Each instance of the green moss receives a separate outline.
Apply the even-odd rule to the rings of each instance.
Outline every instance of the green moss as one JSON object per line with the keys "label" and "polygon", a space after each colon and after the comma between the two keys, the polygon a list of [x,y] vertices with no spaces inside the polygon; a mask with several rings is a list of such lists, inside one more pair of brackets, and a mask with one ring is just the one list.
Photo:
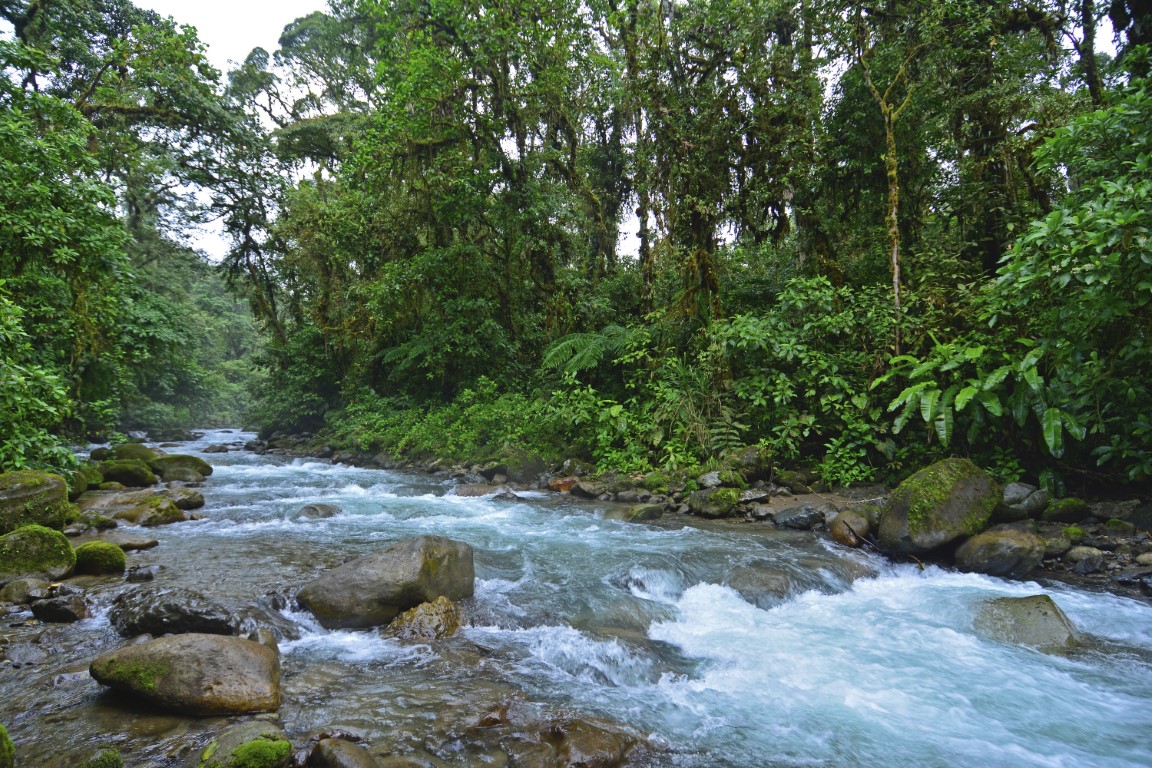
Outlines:
{"label": "green moss", "polygon": [[[934,511],[946,503],[958,484],[964,480],[984,474],[983,470],[967,459],[947,459],[921,470],[903,482],[895,493],[909,499],[907,519],[909,534],[917,535]],[[983,529],[996,504],[995,494],[990,494],[983,505],[975,505],[959,524],[966,535],[974,535]]]}
{"label": "green moss", "polygon": [[124,761],[120,754],[114,749],[102,749],[98,755],[80,764],[77,768],[123,768]]}
{"label": "green moss", "polygon": [[736,488],[727,487],[718,489],[711,495],[710,501],[723,506],[734,507],[739,500],[740,494],[740,490]]}
{"label": "green moss", "polygon": [[139,460],[109,460],[100,464],[100,470],[106,481],[122,482],[124,485],[141,487],[155,485],[158,479],[148,464]]}
{"label": "green moss", "polygon": [[721,483],[723,486],[736,488],[742,490],[748,487],[743,475],[739,472],[734,470],[722,470],[719,476]]}
{"label": "green moss", "polygon": [[1076,523],[1088,516],[1089,512],[1086,502],[1078,498],[1071,497],[1062,499],[1053,500],[1042,514],[1042,520],[1053,522]]}
{"label": "green moss", "polygon": [[114,544],[101,541],[91,541],[76,548],[76,573],[96,575],[119,573],[123,573],[126,567],[126,557],[124,551]]}
{"label": "green moss", "polygon": [[0,538],[0,575],[47,574],[55,578],[65,575],[75,567],[75,554],[69,541],[60,531],[38,525],[28,525],[20,528]]}
{"label": "green moss", "polygon": [[0,723],[0,768],[14,768],[15,762],[15,750],[14,745],[4,726]]}
{"label": "green moss", "polygon": [[206,749],[202,764],[203,768],[276,768],[288,757],[292,749],[291,742],[281,739],[260,738],[243,745],[234,750],[227,758],[225,762],[212,759],[213,754]]}
{"label": "green moss", "polygon": [[666,473],[658,472],[653,472],[645,476],[643,483],[645,489],[652,493],[667,494],[670,489],[670,478]]}
{"label": "green moss", "polygon": [[1111,518],[1104,525],[1106,530],[1111,533],[1121,535],[1133,535],[1136,531],[1136,526],[1130,522],[1117,518]]}
{"label": "green moss", "polygon": [[0,534],[8,533],[20,527],[35,524],[61,529],[65,526],[68,516],[74,514],[76,509],[68,500],[68,485],[64,478],[58,475],[41,471],[25,470],[0,474]]}
{"label": "green moss", "polygon": [[1081,541],[1086,535],[1085,530],[1079,526],[1072,525],[1064,528],[1063,533],[1074,543]]}
{"label": "green moss", "polygon": [[144,663],[128,662],[114,658],[109,660],[105,672],[106,679],[132,689],[150,691],[155,690],[157,680],[168,673],[168,666],[156,663]]}

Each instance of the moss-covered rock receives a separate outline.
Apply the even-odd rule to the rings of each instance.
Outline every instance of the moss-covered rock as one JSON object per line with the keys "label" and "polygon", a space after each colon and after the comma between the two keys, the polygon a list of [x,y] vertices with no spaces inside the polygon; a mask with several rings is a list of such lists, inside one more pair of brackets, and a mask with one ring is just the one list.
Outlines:
{"label": "moss-covered rock", "polygon": [[728,517],[732,515],[739,500],[740,492],[737,488],[712,488],[693,492],[689,497],[688,503],[691,511],[700,516],[713,519]]}
{"label": "moss-covered rock", "polygon": [[169,474],[177,469],[190,470],[204,477],[211,475],[213,470],[210,464],[195,456],[179,454],[172,454],[158,457],[149,462],[149,466],[156,472],[167,479]]}
{"label": "moss-covered rock", "polygon": [[775,473],[774,481],[776,485],[784,487],[794,494],[804,494],[811,493],[811,489],[809,486],[811,479],[805,474],[798,471],[786,470],[780,470]]}
{"label": "moss-covered rock", "polygon": [[878,543],[883,552],[900,555],[921,555],[960,539],[975,535],[986,527],[1001,496],[1001,490],[988,474],[967,459],[954,458],[941,461],[921,470],[904,481],[891,495],[882,512],[878,528]]}
{"label": "moss-covered rock", "polygon": [[158,495],[141,500],[137,505],[119,510],[113,514],[113,518],[130,523],[147,527],[156,527],[186,520],[186,516],[168,496]]}
{"label": "moss-covered rock", "polygon": [[264,722],[252,721],[229,728],[201,752],[199,768],[278,768],[287,764],[293,746],[283,732],[274,726]]}
{"label": "moss-covered rock", "polygon": [[1088,505],[1082,499],[1070,498],[1052,500],[1042,514],[1042,519],[1047,522],[1053,522],[1073,524],[1081,522],[1089,516]]}
{"label": "moss-covered rock", "polygon": [[1136,534],[1136,527],[1133,523],[1117,518],[1111,518],[1104,525],[1105,530],[1109,533],[1115,535],[1130,536]]}
{"label": "moss-covered rock", "polygon": [[69,503],[69,490],[64,478],[52,473],[36,471],[20,471],[0,474],[0,536],[27,525],[40,525],[58,529],[63,527],[70,516],[75,514],[75,507]]}
{"label": "moss-covered rock", "polygon": [[159,456],[163,455],[163,452],[138,443],[125,443],[111,447],[108,451],[107,460],[134,460],[148,463]]}
{"label": "moss-covered rock", "polygon": [[124,551],[117,545],[101,541],[93,541],[81,545],[75,549],[76,561],[74,571],[78,574],[98,575],[123,573],[126,567],[126,557]]}
{"label": "moss-covered rock", "polygon": [[110,748],[105,748],[78,764],[77,768],[122,768],[125,764],[123,758],[117,750]]}
{"label": "moss-covered rock", "polygon": [[15,764],[15,752],[14,745],[4,725],[0,723],[0,768],[14,768]]}
{"label": "moss-covered rock", "polygon": [[643,480],[643,485],[645,489],[652,493],[659,494],[668,494],[670,490],[671,481],[668,474],[661,472],[653,472],[646,475]]}
{"label": "moss-covered rock", "polygon": [[22,527],[0,538],[0,584],[24,577],[38,577],[53,580],[61,578],[71,573],[75,564],[75,554],[70,542],[60,531],[37,525]]}
{"label": "moss-covered rock", "polygon": [[129,487],[145,487],[157,484],[157,478],[148,464],[139,460],[110,460],[101,463],[99,468],[106,482],[116,482]]}

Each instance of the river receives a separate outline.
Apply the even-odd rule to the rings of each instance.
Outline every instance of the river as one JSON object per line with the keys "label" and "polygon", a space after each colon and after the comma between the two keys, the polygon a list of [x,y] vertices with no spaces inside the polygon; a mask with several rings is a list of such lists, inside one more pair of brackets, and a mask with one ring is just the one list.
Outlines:
{"label": "river", "polygon": [[[149,530],[160,546],[129,555],[129,565],[162,565],[155,583],[196,589],[280,633],[285,695],[279,718],[290,737],[327,727],[344,728],[401,752],[426,746],[424,736],[444,707],[474,706],[518,689],[529,702],[625,723],[660,746],[644,760],[667,766],[817,766],[859,768],[877,766],[1130,768],[1152,766],[1152,605],[1116,596],[885,562],[880,557],[836,547],[808,533],[780,532],[760,524],[688,527],[683,519],[636,525],[604,518],[604,507],[544,493],[517,502],[452,496],[448,479],[239,452],[203,456],[216,468],[204,487],[203,519]],[[110,628],[105,607],[127,584],[114,579],[92,584],[89,593],[102,610],[76,625],[4,629],[11,643],[35,641],[57,651],[33,666],[0,668],[0,721],[7,724],[26,766],[40,766],[77,745],[115,744],[131,765],[181,765],[190,744],[224,721],[191,721],[132,709],[106,695],[86,674],[88,660],[123,642]],[[407,645],[372,632],[326,631],[284,599],[318,573],[399,539],[433,532],[466,542],[475,548],[477,587],[460,646]],[[972,630],[975,611],[988,598],[1048,593],[1094,643],[1090,650],[1055,656],[983,639]],[[213,432],[172,452],[198,453],[209,445],[251,438],[242,432]],[[298,510],[310,501],[340,505],[342,514],[322,520],[300,518]]]}

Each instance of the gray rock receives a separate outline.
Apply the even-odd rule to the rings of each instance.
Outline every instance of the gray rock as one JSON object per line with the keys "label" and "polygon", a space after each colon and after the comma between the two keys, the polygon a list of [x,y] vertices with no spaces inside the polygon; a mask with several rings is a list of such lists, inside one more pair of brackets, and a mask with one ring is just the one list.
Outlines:
{"label": "gray rock", "polygon": [[[271,755],[282,755],[280,765],[286,765],[292,750],[292,744],[281,729],[270,723],[258,720],[254,720],[232,726],[215,738],[197,755],[188,763],[187,768],[233,768],[238,765],[248,765],[237,752],[254,742],[269,742],[266,746]],[[271,764],[261,763],[260,768]]]}
{"label": "gray rock", "polygon": [[110,621],[120,634],[129,637],[145,634],[154,635],[193,633],[225,635],[234,634],[236,622],[230,612],[214,601],[196,592],[184,589],[147,587],[134,589],[123,593],[114,600],[109,613]]}
{"label": "gray rock", "polygon": [[759,489],[755,488],[751,488],[741,492],[737,503],[744,504],[767,502],[770,498],[771,494],[769,490],[764,488]]}
{"label": "gray rock", "polygon": [[72,623],[88,617],[89,613],[88,607],[82,597],[75,595],[70,595],[32,602],[32,613],[39,620],[48,623]]}
{"label": "gray rock", "polygon": [[773,516],[777,527],[799,530],[810,530],[825,523],[826,515],[826,510],[817,505],[809,504],[805,504],[776,511]]}
{"label": "gray rock", "polygon": [[739,496],[739,492],[730,488],[711,488],[695,491],[688,498],[689,509],[694,513],[703,517],[715,519],[729,517],[734,513]]}
{"label": "gray rock", "polygon": [[1034,531],[1022,526],[1005,525],[996,527],[975,535],[963,543],[955,553],[956,566],[961,570],[1006,578],[1023,578],[1042,561],[1046,551],[1046,541]]}
{"label": "gray rock", "polygon": [[438,536],[423,536],[399,542],[381,551],[357,558],[326,573],[303,588],[297,596],[298,602],[313,613],[325,628],[361,628],[386,625],[403,611],[443,595],[453,601],[471,597],[474,591],[473,551],[469,545]]}
{"label": "gray rock", "polygon": [[280,706],[280,666],[278,653],[264,645],[240,638],[200,634],[180,634],[130,645],[100,656],[90,664],[90,673],[99,683],[164,709],[195,715],[222,715],[274,711]]}
{"label": "gray rock", "polygon": [[229,451],[229,447],[224,444],[216,444],[204,448],[202,452],[208,454],[226,453]]}
{"label": "gray rock", "polygon": [[1047,651],[1068,649],[1080,645],[1083,641],[1067,617],[1048,595],[1036,595],[1031,597],[1015,598],[1008,597],[992,599],[982,605],[975,618],[974,627],[981,636],[996,641],[1032,647]]}
{"label": "gray rock", "polygon": [[309,768],[378,768],[379,764],[373,756],[364,747],[349,741],[333,738],[327,738],[319,741],[314,748],[308,760]]}
{"label": "gray rock", "polygon": [[1003,493],[1003,503],[1010,506],[1023,503],[1027,497],[1039,489],[1035,486],[1021,482],[1013,482],[1004,486]]}
{"label": "gray rock", "polygon": [[21,578],[8,582],[0,591],[0,603],[27,604],[32,598],[32,593],[41,593],[48,589],[49,582],[35,578]]}
{"label": "gray rock", "polygon": [[36,471],[20,471],[0,474],[0,536],[24,526],[35,524],[57,529],[62,528],[71,506],[68,502],[68,485],[60,475]]}
{"label": "gray rock", "polygon": [[607,486],[599,482],[588,480],[581,480],[573,485],[570,490],[571,495],[581,498],[590,499],[596,499],[603,495],[607,492]]}
{"label": "gray rock", "polygon": [[721,474],[719,470],[715,470],[701,475],[697,478],[697,482],[701,488],[708,489],[722,486]]}
{"label": "gray rock", "polygon": [[634,506],[629,509],[627,519],[632,522],[639,522],[658,519],[663,516],[664,509],[662,505],[656,504],[643,504]]}
{"label": "gray rock", "polygon": [[299,510],[298,515],[305,518],[312,519],[324,519],[333,517],[341,513],[342,509],[336,505],[324,503],[311,503],[304,506]]}
{"label": "gray rock", "polygon": [[1094,547],[1086,546],[1073,546],[1064,554],[1063,558],[1070,563],[1077,563],[1083,560],[1093,558],[1100,558],[1104,555],[1103,551]]}
{"label": "gray rock", "polygon": [[844,510],[833,519],[829,526],[829,533],[836,542],[842,545],[854,548],[861,547],[871,531],[871,524],[866,516],[855,510]]}

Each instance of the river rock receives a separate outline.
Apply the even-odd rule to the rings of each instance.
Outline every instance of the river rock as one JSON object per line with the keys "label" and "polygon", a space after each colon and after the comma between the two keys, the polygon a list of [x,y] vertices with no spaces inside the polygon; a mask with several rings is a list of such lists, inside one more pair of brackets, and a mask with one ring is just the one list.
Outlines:
{"label": "river rock", "polygon": [[1047,594],[1020,598],[1004,597],[990,600],[980,606],[974,624],[977,633],[989,639],[1047,650],[1067,649],[1082,644],[1079,635],[1067,617]]}
{"label": "river rock", "polygon": [[121,510],[113,514],[113,519],[120,520],[146,527],[154,527],[184,521],[188,518],[169,498],[162,496],[157,496],[148,499],[138,505]]}
{"label": "river rock", "polygon": [[1087,505],[1083,500],[1072,497],[1051,501],[1042,514],[1042,519],[1047,522],[1055,522],[1069,524],[1081,523],[1090,513]]}
{"label": "river rock", "polygon": [[481,483],[467,483],[457,485],[452,488],[452,494],[459,497],[472,498],[490,496],[505,490],[503,486],[497,486]]}
{"label": "river rock", "polygon": [[729,517],[733,514],[740,495],[739,489],[731,488],[722,488],[719,487],[694,491],[688,498],[689,509],[694,513],[700,516],[713,519]]}
{"label": "river rock", "polygon": [[281,768],[288,765],[293,746],[282,730],[271,723],[254,720],[230,727],[212,740],[188,766],[188,768]]}
{"label": "river rock", "polygon": [[608,492],[607,484],[591,480],[581,480],[571,486],[569,493],[577,498],[596,499]]}
{"label": "river rock", "polygon": [[0,537],[0,585],[16,579],[30,577],[51,580],[59,579],[71,573],[75,564],[75,553],[69,540],[59,531],[39,525],[27,525]]}
{"label": "river rock", "polygon": [[193,715],[223,715],[275,711],[280,706],[280,668],[278,652],[263,645],[241,638],[207,634],[180,634],[130,645],[100,656],[90,664],[90,673],[99,683],[165,709]]}
{"label": "river rock", "polygon": [[386,625],[403,611],[442,596],[455,600],[471,597],[474,591],[474,567],[472,546],[440,536],[422,536],[397,543],[381,551],[357,558],[326,573],[303,588],[297,598],[301,605],[312,612],[325,628],[361,628]]}
{"label": "river rock", "polygon": [[788,596],[794,592],[792,579],[784,569],[767,560],[761,560],[733,568],[726,576],[725,583],[739,594],[744,600],[757,607],[765,610],[778,606]]}
{"label": "river rock", "polygon": [[49,586],[49,582],[38,578],[19,578],[9,582],[0,589],[0,603],[23,604],[29,603],[32,598],[33,593],[44,593]]}
{"label": "river rock", "polygon": [[72,623],[88,617],[90,613],[87,605],[83,598],[78,595],[67,595],[33,602],[31,607],[34,617],[46,623]]}
{"label": "river rock", "polygon": [[117,529],[102,532],[95,534],[87,534],[74,538],[73,542],[77,549],[84,544],[91,542],[100,541],[115,545],[125,552],[149,550],[158,546],[158,540],[152,537],[125,532]]}
{"label": "river rock", "polygon": [[1032,529],[1021,525],[1010,524],[995,527],[971,537],[960,546],[955,554],[956,565],[960,570],[1007,578],[1022,578],[1041,563],[1046,551],[1046,541]]}
{"label": "river rock", "polygon": [[889,498],[882,511],[878,529],[878,544],[884,552],[899,555],[922,555],[959,539],[974,535],[984,529],[1001,497],[1000,489],[988,474],[967,459],[954,458],[944,460],[919,471],[903,482]]}
{"label": "river rock", "polygon": [[225,444],[214,444],[204,448],[202,452],[206,454],[216,454],[229,452],[229,447]]}
{"label": "river rock", "polygon": [[26,525],[38,525],[58,529],[63,528],[66,520],[75,509],[69,502],[69,493],[67,484],[63,478],[55,474],[37,471],[19,471],[0,474],[0,535],[6,534]]}
{"label": "river rock", "polygon": [[298,516],[309,519],[324,519],[334,517],[342,512],[342,508],[334,504],[320,503],[311,503],[304,506],[299,510]]}
{"label": "river rock", "polygon": [[325,738],[317,742],[309,757],[307,765],[311,768],[379,768],[378,762],[364,747],[347,740],[335,738]]}
{"label": "river rock", "polygon": [[120,634],[129,637],[145,634],[155,635],[193,633],[227,635],[235,634],[235,622],[231,614],[222,606],[197,592],[179,588],[158,588],[147,587],[128,590],[121,594],[113,601],[109,615],[110,621]]}
{"label": "river rock", "polygon": [[214,469],[205,461],[195,456],[179,454],[170,454],[153,459],[149,464],[151,468],[167,480],[171,472],[178,469],[190,470],[204,477],[210,476]]}
{"label": "river rock", "polygon": [[1045,558],[1055,558],[1063,556],[1072,546],[1072,540],[1064,530],[1060,527],[1046,527],[1039,532],[1045,543]]}
{"label": "river rock", "polygon": [[430,642],[452,636],[458,631],[462,623],[463,617],[459,607],[446,597],[440,596],[433,601],[423,603],[401,614],[389,624],[386,633],[401,640],[419,642]]}
{"label": "river rock", "polygon": [[126,567],[126,557],[124,551],[118,546],[110,542],[100,541],[92,541],[81,545],[75,548],[76,557],[75,572],[79,574],[93,575],[122,574]]}
{"label": "river rock", "polygon": [[829,525],[829,533],[834,540],[841,545],[856,548],[862,545],[871,531],[871,525],[866,515],[854,510],[844,510],[837,515]]}
{"label": "river rock", "polygon": [[128,487],[146,487],[155,485],[158,481],[156,476],[148,464],[141,460],[107,460],[100,464],[100,470],[105,480],[105,484],[109,482],[116,482]]}
{"label": "river rock", "polygon": [[[100,454],[105,457],[101,460],[116,460],[120,461],[127,460],[141,461],[147,463],[164,454],[164,451],[138,443],[124,443],[108,448],[106,454]],[[94,457],[97,452],[93,452]]]}
{"label": "river rock", "polygon": [[628,511],[627,516],[627,520],[631,522],[640,522],[658,519],[662,517],[664,510],[663,505],[657,504],[641,504],[631,507]]}
{"label": "river rock", "polygon": [[171,485],[178,484],[182,484],[185,486],[195,486],[202,485],[204,480],[203,476],[193,470],[181,467],[175,467],[167,470],[163,478],[165,482]]}
{"label": "river rock", "polygon": [[773,519],[778,527],[796,530],[811,530],[825,523],[826,515],[830,510],[820,505],[810,504],[799,505],[780,510],[773,513]]}

